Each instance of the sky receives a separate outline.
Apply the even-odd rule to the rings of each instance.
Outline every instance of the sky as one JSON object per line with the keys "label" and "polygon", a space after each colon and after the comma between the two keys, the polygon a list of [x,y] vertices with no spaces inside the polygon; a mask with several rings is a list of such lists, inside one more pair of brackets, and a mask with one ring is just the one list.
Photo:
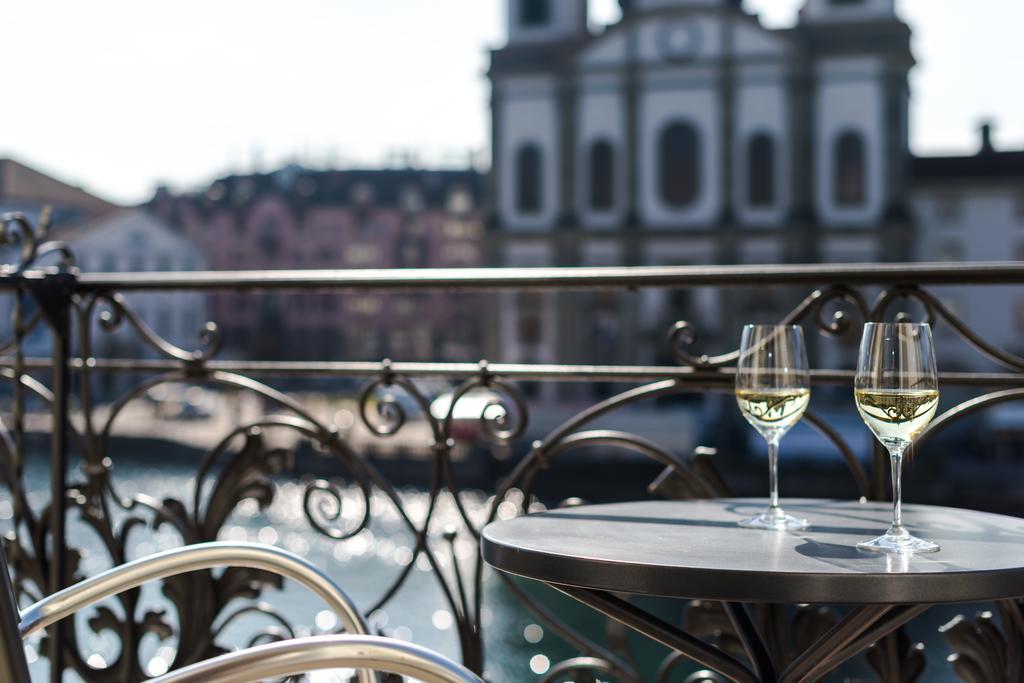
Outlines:
{"label": "sky", "polygon": [[[293,161],[312,166],[463,165],[472,157],[485,164],[488,135],[487,50],[504,42],[504,0],[177,0],[173,3],[132,0],[37,0],[6,4],[2,80],[6,103],[0,110],[0,152],[117,202],[144,202],[160,183],[176,189],[196,188],[225,173],[272,169]],[[971,153],[977,149],[977,125],[982,118],[994,118],[996,147],[1024,149],[1024,45],[1018,36],[1024,21],[1024,2],[1012,0],[896,0],[899,13],[914,29],[913,48],[919,63],[912,73],[911,145],[916,154]],[[747,0],[746,7],[769,26],[791,26],[803,0]],[[598,25],[617,19],[616,0],[591,0],[591,20]]]}

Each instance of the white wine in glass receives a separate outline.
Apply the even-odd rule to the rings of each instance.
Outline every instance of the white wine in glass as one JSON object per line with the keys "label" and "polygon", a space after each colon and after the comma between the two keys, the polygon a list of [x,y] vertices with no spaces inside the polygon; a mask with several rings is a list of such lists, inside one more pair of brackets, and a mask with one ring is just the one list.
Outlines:
{"label": "white wine in glass", "polygon": [[863,333],[855,382],[855,401],[861,417],[875,436],[890,454],[893,491],[893,521],[889,530],[882,536],[858,544],[858,548],[879,552],[902,554],[934,552],[940,549],[938,544],[914,537],[902,524],[902,462],[907,449],[927,426],[935,415],[939,399],[936,365],[930,328],[927,324],[907,323],[867,323]]}
{"label": "white wine in glass", "polygon": [[768,446],[770,485],[770,504],[767,510],[741,522],[740,526],[762,529],[779,530],[808,528],[807,521],[785,513],[779,504],[778,481],[778,450],[781,437],[801,419],[810,401],[810,376],[802,329],[798,326],[768,325],[746,325],[743,330],[737,370],[735,394],[741,413],[766,441]]}

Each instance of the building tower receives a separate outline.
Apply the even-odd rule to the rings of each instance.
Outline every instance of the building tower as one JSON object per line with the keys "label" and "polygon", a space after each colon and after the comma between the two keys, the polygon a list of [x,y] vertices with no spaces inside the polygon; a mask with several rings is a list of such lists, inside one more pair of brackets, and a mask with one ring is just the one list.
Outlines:
{"label": "building tower", "polygon": [[807,96],[800,88],[812,88],[803,114],[810,125],[804,128],[813,132],[803,172],[808,180],[800,184],[814,189],[808,200],[820,228],[821,257],[827,260],[900,260],[910,257],[911,230],[908,206],[909,143],[908,139],[909,71],[913,64],[909,27],[896,16],[893,0],[806,0],[795,34],[803,61],[813,69],[794,84],[794,101]]}

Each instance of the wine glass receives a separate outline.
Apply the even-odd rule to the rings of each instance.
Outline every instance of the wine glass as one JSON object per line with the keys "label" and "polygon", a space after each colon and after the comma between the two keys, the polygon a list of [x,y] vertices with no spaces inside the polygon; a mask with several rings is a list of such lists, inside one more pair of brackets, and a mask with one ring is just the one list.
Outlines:
{"label": "wine glass", "polygon": [[738,524],[743,527],[774,530],[803,529],[809,525],[807,521],[785,513],[779,504],[778,483],[778,455],[779,443],[784,434],[799,421],[808,406],[810,398],[810,375],[802,328],[794,325],[746,325],[743,330],[737,370],[735,391],[740,410],[744,417],[766,440],[768,447],[771,499],[769,509]]}
{"label": "wine glass", "polygon": [[893,521],[888,531],[880,537],[858,544],[857,548],[880,552],[903,554],[935,552],[940,549],[938,544],[912,536],[903,525],[901,506],[901,474],[903,457],[907,449],[934,417],[939,401],[938,383],[933,343],[929,325],[922,323],[867,323],[863,332],[855,381],[855,399],[860,416],[890,455],[893,492]]}

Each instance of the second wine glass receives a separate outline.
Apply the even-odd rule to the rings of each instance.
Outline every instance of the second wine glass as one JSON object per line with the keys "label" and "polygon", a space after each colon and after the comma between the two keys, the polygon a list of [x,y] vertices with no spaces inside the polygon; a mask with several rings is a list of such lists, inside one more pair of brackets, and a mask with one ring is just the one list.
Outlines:
{"label": "second wine glass", "polygon": [[778,453],[780,440],[802,417],[810,401],[810,375],[802,328],[794,325],[746,325],[743,330],[736,379],[736,398],[743,416],[766,440],[768,447],[770,482],[770,504],[767,510],[739,524],[744,527],[775,530],[800,529],[808,528],[808,521],[785,513],[779,504],[778,479]]}
{"label": "second wine glass", "polygon": [[893,493],[893,519],[889,530],[881,536],[858,544],[858,548],[871,551],[901,554],[936,552],[940,549],[939,544],[912,536],[902,522],[902,462],[906,451],[934,417],[939,403],[938,379],[933,342],[929,325],[924,323],[867,323],[864,328],[855,380],[855,401],[861,417],[890,455]]}

